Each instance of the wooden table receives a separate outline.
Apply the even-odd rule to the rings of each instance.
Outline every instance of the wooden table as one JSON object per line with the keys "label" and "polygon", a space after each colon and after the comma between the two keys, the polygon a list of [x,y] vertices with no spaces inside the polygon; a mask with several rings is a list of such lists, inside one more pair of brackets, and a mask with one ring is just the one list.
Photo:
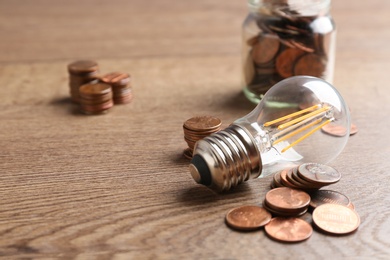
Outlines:
{"label": "wooden table", "polygon": [[[390,2],[386,0],[356,1],[350,0],[334,1],[332,12],[338,26],[337,54],[334,84],[344,96],[352,110],[353,121],[359,128],[358,134],[351,137],[343,153],[332,164],[344,177],[331,188],[349,196],[361,218],[359,230],[352,235],[337,237],[315,232],[309,240],[299,244],[282,244],[269,239],[263,231],[242,233],[229,229],[224,222],[225,212],[234,207],[247,204],[260,204],[269,188],[271,177],[253,180],[225,194],[216,194],[194,182],[188,171],[189,161],[181,155],[187,144],[183,140],[182,123],[194,115],[213,115],[223,119],[223,127],[252,110],[254,106],[245,100],[240,89],[240,38],[241,24],[247,12],[245,1],[113,0],[109,1],[77,0],[0,0],[0,258],[49,258],[106,259],[309,259],[389,259],[390,253],[390,159],[389,111],[390,107],[389,72],[390,62]],[[103,72],[118,71],[130,72],[133,78],[134,103],[115,107],[107,115],[87,116],[78,113],[78,107],[69,100],[67,64],[77,59],[95,59]]]}

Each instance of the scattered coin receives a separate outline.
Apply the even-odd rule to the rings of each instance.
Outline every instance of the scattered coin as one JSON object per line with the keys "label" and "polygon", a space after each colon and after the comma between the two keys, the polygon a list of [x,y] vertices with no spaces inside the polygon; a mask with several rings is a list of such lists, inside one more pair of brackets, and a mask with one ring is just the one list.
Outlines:
{"label": "scattered coin", "polygon": [[338,235],[348,234],[353,232],[359,227],[360,223],[360,218],[358,214],[353,210],[345,206],[337,204],[331,204],[329,203],[321,205],[314,209],[312,215],[314,224],[321,230],[327,233]]}
{"label": "scattered coin", "polygon": [[270,237],[278,241],[285,242],[299,242],[308,239],[312,234],[313,230],[310,224],[303,220],[298,218],[286,218],[276,217],[271,220],[265,227],[265,231]]}
{"label": "scattered coin", "polygon": [[301,178],[313,183],[322,185],[323,184],[331,184],[335,183],[339,181],[341,177],[341,174],[335,169],[329,166],[321,164],[315,163],[303,163],[305,164],[301,164],[298,168],[298,174]]}
{"label": "scattered coin", "polygon": [[350,131],[350,135],[353,135],[357,133],[358,131],[358,129],[356,125],[352,123],[351,126]]}
{"label": "scattered coin", "polygon": [[[332,124],[329,124],[324,126],[320,129],[325,133],[334,136],[338,137],[342,137],[346,135],[347,134],[347,130],[344,126]],[[355,124],[351,124],[350,131],[350,135],[353,135],[357,133],[358,131],[357,127]]]}
{"label": "scattered coin", "polygon": [[338,204],[343,205],[349,207],[351,203],[350,199],[348,197],[341,193],[336,191],[330,190],[319,190],[309,195],[311,196],[310,207],[314,208],[314,209],[323,204],[327,203]]}
{"label": "scattered coin", "polygon": [[271,220],[271,214],[267,211],[261,207],[257,206],[240,206],[242,207],[235,208],[229,211],[226,216],[226,223],[231,227],[238,230],[254,230],[264,226]]}

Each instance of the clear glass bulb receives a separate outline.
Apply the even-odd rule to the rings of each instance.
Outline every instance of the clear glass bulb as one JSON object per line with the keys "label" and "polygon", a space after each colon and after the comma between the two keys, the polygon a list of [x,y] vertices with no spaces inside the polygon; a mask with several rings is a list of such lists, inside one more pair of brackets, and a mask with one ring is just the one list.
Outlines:
{"label": "clear glass bulb", "polygon": [[[190,172],[195,181],[218,191],[228,190],[242,182],[252,178],[263,177],[288,167],[292,167],[307,162],[328,163],[339,155],[345,146],[349,137],[350,123],[349,110],[341,95],[332,85],[321,79],[308,76],[295,76],[279,82],[268,91],[255,109],[247,115],[237,120],[227,128],[217,133],[211,135],[201,140],[196,143],[190,167]],[[323,128],[338,129],[337,135],[328,134]]]}

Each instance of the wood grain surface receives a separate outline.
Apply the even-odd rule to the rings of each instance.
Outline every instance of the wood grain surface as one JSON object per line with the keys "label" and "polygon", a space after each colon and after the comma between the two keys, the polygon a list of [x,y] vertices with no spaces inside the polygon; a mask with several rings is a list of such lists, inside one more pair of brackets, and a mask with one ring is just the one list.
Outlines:
{"label": "wood grain surface", "polygon": [[[332,11],[338,30],[335,78],[334,84],[347,100],[359,132],[351,137],[344,151],[331,165],[342,173],[342,180],[331,188],[349,196],[361,218],[361,225],[355,234],[344,236],[331,236],[315,231],[309,240],[298,244],[283,244],[269,239],[262,230],[255,232],[235,232],[224,224],[225,212],[234,207],[249,204],[260,204],[269,188],[271,177],[250,181],[225,194],[216,194],[194,182],[188,171],[188,160],[181,155],[187,144],[183,140],[182,123],[194,115],[213,115],[222,119],[225,127],[254,108],[243,96],[240,87],[240,40],[241,24],[247,13],[246,1],[112,0],[0,0],[0,259],[11,259],[285,259],[389,259],[390,255],[390,122],[390,91],[389,87],[390,49],[390,2],[386,0],[356,1],[350,0],[334,1]],[[107,115],[86,116],[79,113],[77,106],[70,102],[66,65],[77,59],[95,59],[103,72],[122,71],[131,73],[133,80],[134,102],[128,105],[115,106]]]}

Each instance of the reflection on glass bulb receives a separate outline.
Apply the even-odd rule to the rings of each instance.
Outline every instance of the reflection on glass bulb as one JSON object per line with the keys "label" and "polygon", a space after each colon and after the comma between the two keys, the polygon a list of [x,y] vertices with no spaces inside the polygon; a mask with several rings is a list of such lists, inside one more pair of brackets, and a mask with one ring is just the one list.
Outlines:
{"label": "reflection on glass bulb", "polygon": [[[349,136],[350,122],[349,111],[343,99],[339,93],[333,86],[321,79],[307,76],[296,76],[284,80],[278,83],[269,90],[255,109],[247,115],[237,120],[227,128],[197,142],[194,151],[190,167],[190,172],[195,181],[218,191],[227,190],[249,179],[266,176],[288,167],[292,167],[305,162],[327,163],[339,155],[345,146]],[[345,129],[345,134],[337,137],[327,134],[320,129],[326,125],[332,125]]]}

